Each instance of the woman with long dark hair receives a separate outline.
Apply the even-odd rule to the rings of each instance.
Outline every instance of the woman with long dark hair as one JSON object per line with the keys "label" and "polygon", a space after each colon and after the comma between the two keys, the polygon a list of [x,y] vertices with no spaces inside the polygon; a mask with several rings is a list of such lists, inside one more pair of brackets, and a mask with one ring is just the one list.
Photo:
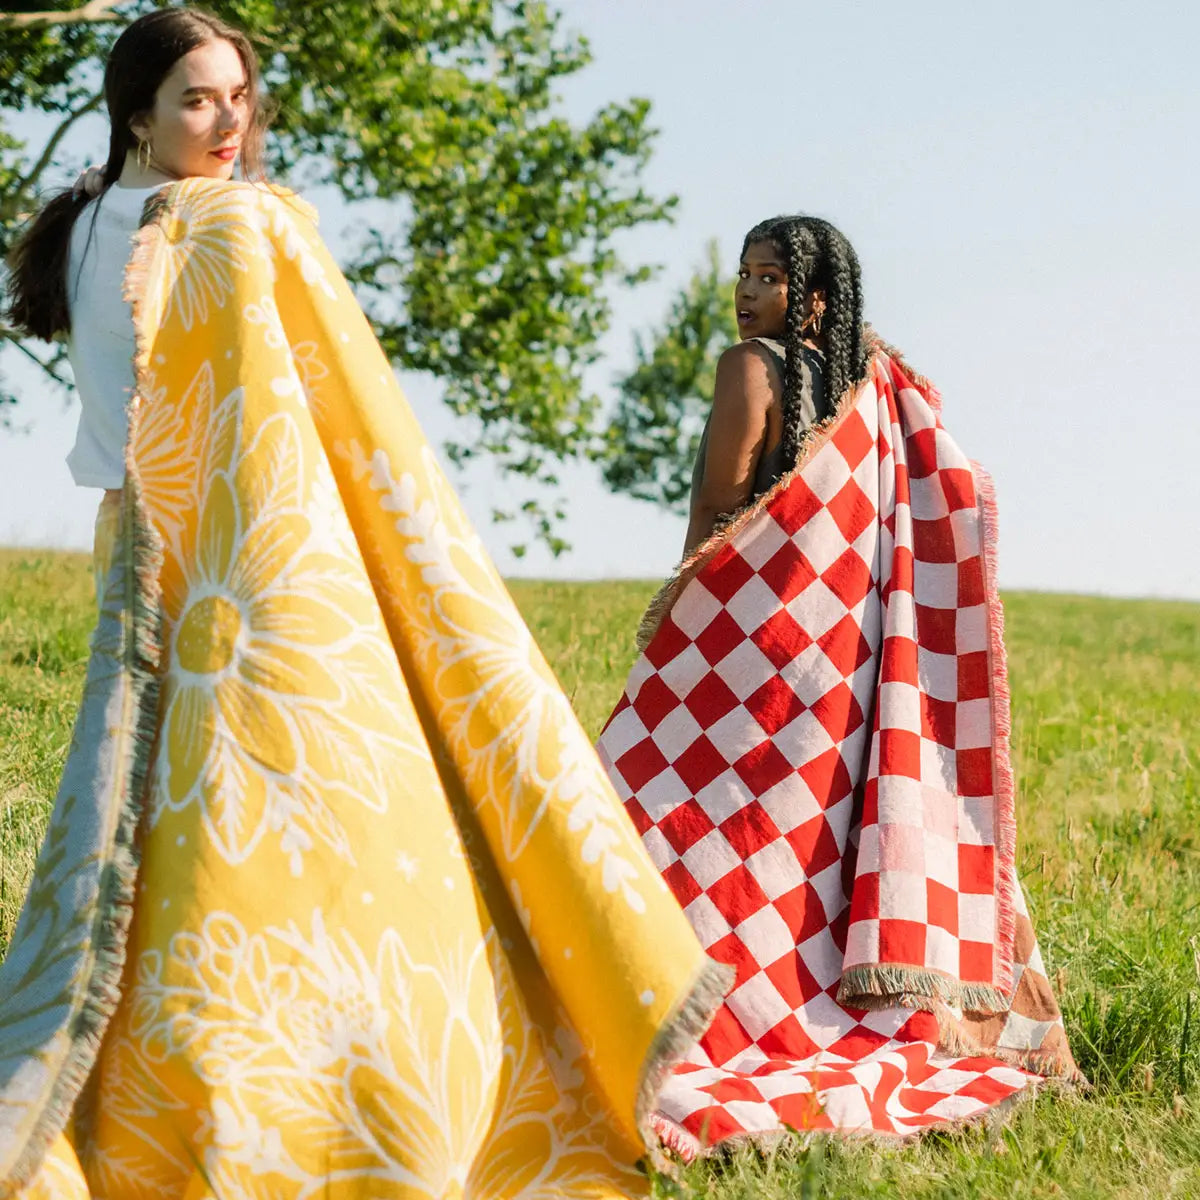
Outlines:
{"label": "woman with long dark hair", "polygon": [[14,246],[9,262],[9,319],[13,326],[45,341],[65,336],[81,409],[76,442],[67,460],[76,485],[104,490],[97,521],[95,560],[99,594],[116,527],[119,493],[125,474],[126,411],[133,385],[133,326],[128,302],[123,297],[125,268],[146,201],[170,181],[194,176],[229,181],[239,165],[244,178],[262,178],[265,114],[259,93],[257,60],[246,36],[209,14],[183,8],[158,10],[137,21],[116,43],[105,67],[104,94],[111,123],[108,156],[98,176],[98,196],[81,187],[67,191],[48,202]]}
{"label": "woman with long dark hair", "polygon": [[600,764],[441,473],[368,324],[315,228],[315,213],[291,193],[230,178],[237,160],[257,174],[261,126],[254,57],[241,34],[192,10],[165,8],[133,22],[115,44],[105,77],[113,134],[99,200],[63,195],[41,212],[13,255],[11,319],[28,334],[69,337],[84,410],[71,465],[78,483],[106,489],[98,540],[102,601],[71,751],[23,911],[0,971],[0,1194],[66,1200],[93,1195],[135,1200],[254,1195],[303,1198],[623,1196],[647,1192],[636,1162],[656,1152],[649,1119],[662,1078],[714,1009],[724,974],[706,959],[625,817]]}
{"label": "woman with long dark hair", "polygon": [[864,325],[859,262],[846,237],[821,218],[786,215],[758,224],[745,236],[734,300],[742,341],[721,356],[710,420],[696,468],[685,561],[647,611],[626,690],[600,738],[600,752],[645,844],[710,954],[737,970],[737,980],[712,1025],[664,1089],[658,1121],[664,1138],[689,1156],[733,1139],[775,1139],[789,1128],[902,1135],[975,1116],[1029,1089],[1043,1075],[1073,1078],[1075,1070],[1014,870],[1015,815],[1002,613],[995,580],[996,519],[991,480],[956,445],[942,424],[940,395]]}

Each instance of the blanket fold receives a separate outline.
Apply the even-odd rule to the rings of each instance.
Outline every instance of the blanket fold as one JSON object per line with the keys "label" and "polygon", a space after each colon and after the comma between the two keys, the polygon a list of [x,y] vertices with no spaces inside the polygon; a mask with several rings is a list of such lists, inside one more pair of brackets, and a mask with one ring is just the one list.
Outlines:
{"label": "blanket fold", "polygon": [[[701,1032],[722,993],[726,973],[708,960],[648,858],[593,752],[434,459],[358,306],[316,232],[312,210],[285,192],[193,179],[168,188],[149,206],[127,277],[139,345],[124,522],[75,741],[27,905],[0,977],[0,1194],[27,1197],[516,1197],[644,1195],[636,1161],[654,1153],[650,1118],[664,1074]],[[128,846],[140,818],[140,868]]]}
{"label": "blanket fold", "polygon": [[1031,1077],[1021,1066],[1071,1077],[1074,1069],[1016,880],[1009,710],[1001,608],[995,585],[995,511],[990,478],[961,452],[941,423],[937,391],[879,342],[865,380],[812,437],[796,470],[697,550],[652,603],[640,632],[641,655],[599,742],[600,755],[655,861],[712,956],[736,968],[737,980],[715,1023],[666,1089],[662,1111],[667,1135],[685,1151],[729,1137],[772,1134],[785,1125],[899,1133],[971,1115],[1027,1087]]}

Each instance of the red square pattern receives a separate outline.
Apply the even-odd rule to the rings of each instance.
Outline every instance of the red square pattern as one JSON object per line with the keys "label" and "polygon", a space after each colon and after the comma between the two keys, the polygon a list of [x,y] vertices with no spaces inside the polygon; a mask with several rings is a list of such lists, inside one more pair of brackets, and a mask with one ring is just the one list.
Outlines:
{"label": "red square pattern", "polygon": [[710,671],[693,687],[684,700],[684,704],[703,729],[710,727],[739,705],[737,698],[718,674]]}
{"label": "red square pattern", "polygon": [[926,945],[927,927],[924,922],[894,918],[884,918],[879,921],[881,953],[884,961],[906,964],[923,964],[926,959]]}
{"label": "red square pattern", "polygon": [[670,765],[655,743],[649,738],[645,738],[615,761],[615,767],[635,796],[651,780],[657,776]]}
{"label": "red square pattern", "polygon": [[653,732],[661,722],[666,717],[680,705],[679,697],[663,680],[659,674],[653,674],[644,681],[633,704],[635,712],[648,732]]}
{"label": "red square pattern", "polygon": [[711,665],[715,665],[729,653],[745,636],[741,628],[726,609],[722,608],[707,625],[695,640],[696,647]]}
{"label": "red square pattern", "polygon": [[939,927],[957,936],[959,926],[958,895],[954,890],[934,880],[926,880],[926,898],[929,923]]}
{"label": "red square pattern", "polygon": [[841,682],[814,702],[811,710],[831,737],[839,742],[854,733],[864,722],[862,711],[850,687]]}
{"label": "red square pattern", "polygon": [[852,477],[830,502],[827,507],[848,543],[853,543],[875,522],[877,510],[874,502],[868,498]]}
{"label": "red square pattern", "polygon": [[766,735],[773,735],[805,711],[805,706],[788,683],[778,675],[774,675],[746,699],[745,706]]}
{"label": "red square pattern", "polygon": [[660,670],[681,653],[691,639],[672,621],[669,612],[664,618],[646,650],[645,655],[650,664]]}
{"label": "red square pattern", "polygon": [[728,768],[726,760],[705,736],[701,735],[672,765],[682,781],[693,795],[703,790]]}
{"label": "red square pattern", "polygon": [[853,609],[867,596],[872,586],[871,568],[854,549],[848,548],[820,577],[826,585],[848,609]]}
{"label": "red square pattern", "polygon": [[976,555],[958,563],[958,588],[957,603],[961,608],[973,607],[985,603],[987,599],[984,577],[984,563],[981,556]]}
{"label": "red square pattern", "polygon": [[921,733],[923,738],[943,746],[955,745],[957,702],[940,700],[921,692],[920,699],[922,724]]}
{"label": "red square pattern", "polygon": [[958,683],[958,701],[986,699],[990,695],[991,671],[987,650],[959,654],[957,663]]}
{"label": "red square pattern", "polygon": [[660,819],[658,827],[676,854],[681,856],[716,827],[701,804],[696,799],[692,798],[678,805]]}
{"label": "red square pattern", "polygon": [[841,672],[845,678],[849,678],[872,658],[873,648],[864,635],[858,621],[849,613],[816,641],[827,657]]}
{"label": "red square pattern", "polygon": [[803,553],[789,541],[759,570],[759,575],[777,597],[782,605],[788,604],[806,589],[817,577],[817,573]]}
{"label": "red square pattern", "polygon": [[764,847],[778,840],[782,835],[773,820],[757,801],[751,801],[719,825],[721,833],[743,860],[750,857]]}
{"label": "red square pattern", "polygon": [[781,669],[791,662],[811,644],[812,640],[803,628],[786,609],[781,608],[761,624],[752,636],[753,642],[776,667]]}
{"label": "red square pattern", "polygon": [[[923,860],[881,889],[893,867],[871,860],[880,839],[859,839],[859,829],[886,820],[911,821],[911,801],[944,806],[972,797],[986,838],[995,770],[991,747],[958,746],[957,704],[991,698],[989,646],[958,643],[977,623],[956,622],[956,609],[987,604],[985,562],[978,554],[958,560],[951,520],[910,521],[908,479],[935,476],[958,523],[978,507],[974,473],[940,425],[932,391],[884,355],[874,361],[870,385],[785,491],[749,523],[772,519],[791,538],[825,506],[845,540],[822,577],[821,604],[836,596],[847,610],[818,640],[825,659],[810,665],[821,690],[807,711],[783,676],[813,640],[804,627],[804,593],[816,577],[812,562],[791,540],[757,572],[772,597],[750,639],[777,671],[739,704],[717,669],[706,675],[684,701],[703,730],[722,720],[722,745],[754,746],[731,765],[739,780],[728,788],[704,789],[732,768],[703,733],[670,765],[647,736],[614,762],[634,825],[645,835],[653,825],[638,792],[672,768],[691,795],[657,820],[661,836],[678,856],[663,873],[681,904],[708,908],[703,928],[724,930],[708,950],[737,969],[739,1013],[725,1005],[679,1072],[678,1102],[667,1085],[659,1119],[687,1145],[745,1133],[748,1113],[756,1131],[782,1126],[862,1129],[908,1134],[951,1116],[977,1113],[1023,1087],[1021,1074],[990,1058],[936,1056],[937,1019],[915,1011],[889,1035],[865,1026],[866,1015],[835,1002],[850,943],[880,947],[880,964],[920,965],[962,981],[994,983],[1001,972],[994,931],[981,914],[1000,908],[998,844],[957,845],[957,886],[924,874]],[[680,703],[656,674],[691,644],[667,616],[637,672],[643,682],[632,707],[649,732]],[[754,539],[736,534],[692,582],[725,605],[756,573],[737,550]],[[723,607],[696,636],[697,649],[715,669],[747,636]],[[927,694],[918,667],[918,647],[956,663],[957,697]],[[722,838],[737,864],[702,893],[692,868],[708,839]],[[895,543],[882,580],[848,546],[874,522]],[[890,472],[894,507],[878,514],[858,483],[846,478],[872,455],[867,471]],[[788,746],[795,773],[770,739],[782,730],[803,738],[808,711],[832,741]],[[761,963],[734,928],[771,908],[762,943],[774,961]],[[822,810],[782,835],[775,819],[780,805],[816,802]],[[876,585],[882,623],[861,623],[857,607]],[[629,716],[610,735],[628,746]],[[847,941],[852,922],[870,935]],[[943,778],[949,760],[958,783]],[[781,950],[777,917],[787,928]],[[799,777],[792,800],[787,779]],[[921,775],[934,762],[936,778]]]}
{"label": "red square pattern", "polygon": [[803,478],[798,478],[771,507],[771,516],[789,537],[793,537],[818,512],[823,508],[822,502]]}
{"label": "red square pattern", "polygon": [[769,905],[769,901],[749,868],[741,863],[706,889],[708,896],[715,903],[731,926],[736,926]]}
{"label": "red square pattern", "polygon": [[917,603],[915,608],[918,644],[923,648],[936,654],[954,655],[956,651],[956,625],[957,609],[934,607]]}
{"label": "red square pattern", "polygon": [[794,768],[780,750],[769,740],[765,740],[732,764],[739,777],[755,795],[761,795],[793,773]]}
{"label": "red square pattern", "polygon": [[755,573],[753,568],[747,563],[730,543],[717,553],[704,571],[704,587],[723,604],[728,602]]}

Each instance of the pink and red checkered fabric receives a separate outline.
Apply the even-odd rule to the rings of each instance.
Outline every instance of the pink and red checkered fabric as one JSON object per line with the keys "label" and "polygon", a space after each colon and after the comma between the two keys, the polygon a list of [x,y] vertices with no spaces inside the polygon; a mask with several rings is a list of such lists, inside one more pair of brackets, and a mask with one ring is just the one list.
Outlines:
{"label": "pink and red checkered fabric", "polygon": [[602,759],[654,859],[713,957],[736,967],[736,982],[715,1022],[663,1094],[663,1134],[681,1149],[786,1125],[902,1133],[973,1114],[1028,1085],[1031,1075],[988,1054],[946,1055],[946,1031],[964,1012],[1006,1014],[1014,991],[1014,929],[1021,903],[1013,869],[1012,785],[1000,607],[993,585],[991,485],[942,428],[937,392],[879,349],[866,382],[792,476],[705,548],[659,599],[660,619],[598,744]]}

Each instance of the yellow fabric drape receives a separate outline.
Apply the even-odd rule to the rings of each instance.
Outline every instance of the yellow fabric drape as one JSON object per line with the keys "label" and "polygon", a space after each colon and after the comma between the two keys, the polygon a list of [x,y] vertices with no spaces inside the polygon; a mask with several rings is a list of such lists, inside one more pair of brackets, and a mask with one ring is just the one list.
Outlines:
{"label": "yellow fabric drape", "polygon": [[140,348],[124,538],[150,538],[162,615],[157,721],[142,831],[142,860],[118,1001],[69,1123],[61,1123],[23,1196],[86,1197],[595,1197],[639,1194],[656,1079],[711,1012],[721,982],[642,847],[587,740],[438,467],[357,304],[317,235],[310,211],[292,196],[244,185],[195,180],[170,187],[144,225],[129,276]]}

